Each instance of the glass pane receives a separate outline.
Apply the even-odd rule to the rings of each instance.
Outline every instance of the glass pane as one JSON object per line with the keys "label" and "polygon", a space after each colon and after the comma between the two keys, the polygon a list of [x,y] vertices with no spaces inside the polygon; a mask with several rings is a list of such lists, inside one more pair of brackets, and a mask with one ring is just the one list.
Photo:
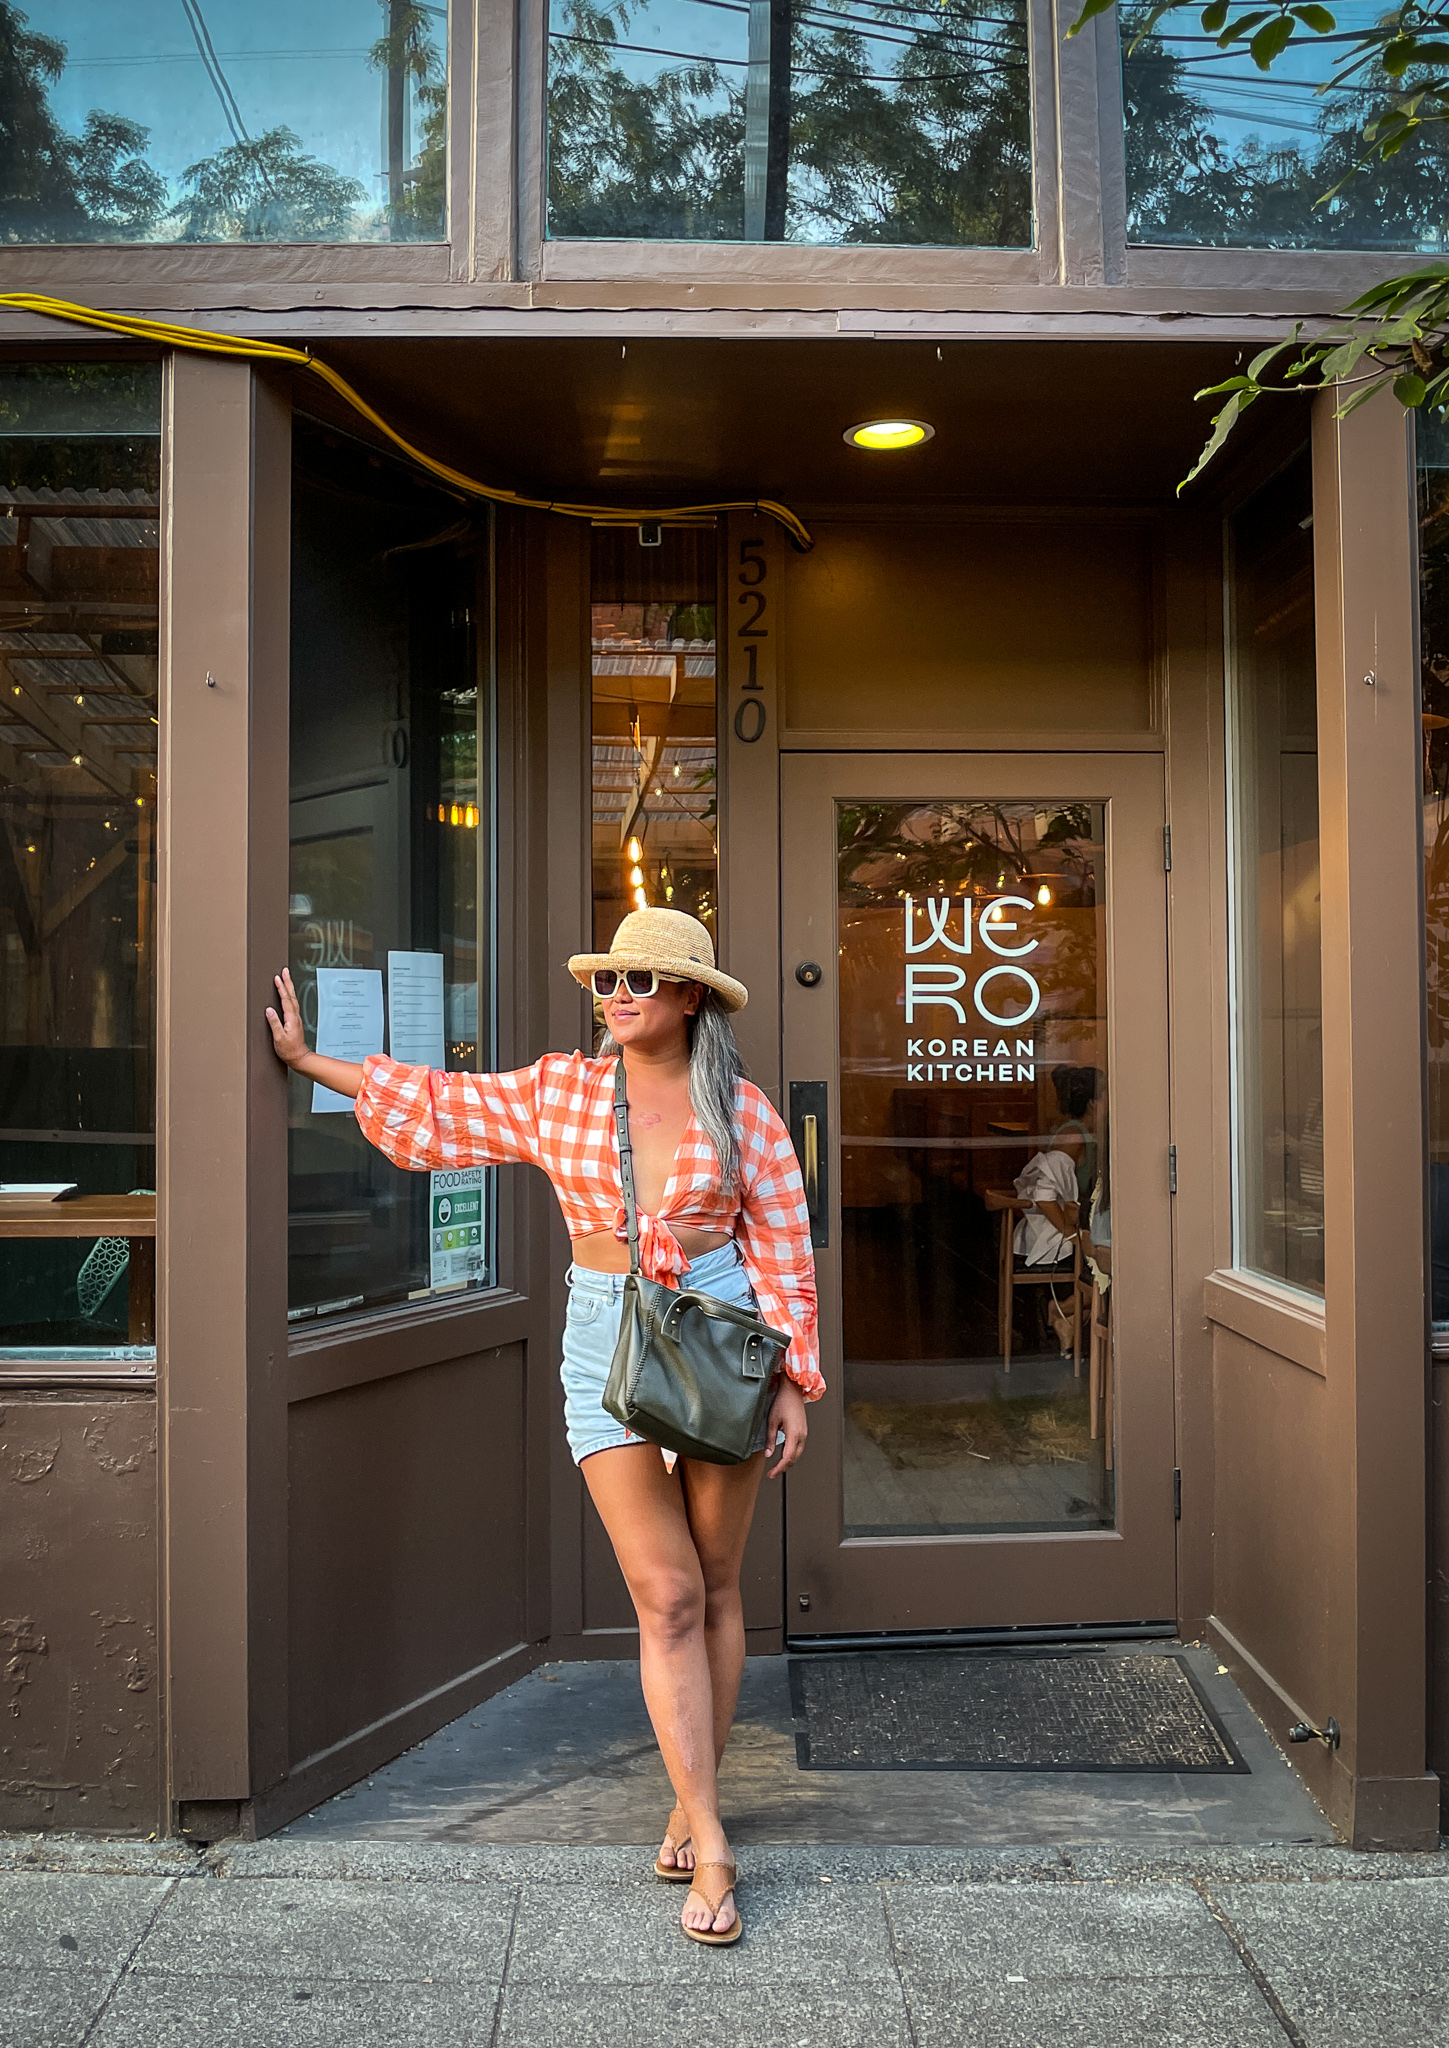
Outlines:
{"label": "glass pane", "polygon": [[622,916],[647,904],[686,910],[717,932],[716,677],[716,531],[712,524],[693,528],[664,527],[657,547],[641,547],[636,527],[594,530],[591,600],[593,775],[593,927],[595,948],[605,951]]}
{"label": "glass pane", "polygon": [[[401,467],[299,420],[294,449],[290,961],[309,1034],[326,1044],[350,1004],[370,1051],[450,1070],[487,1068],[492,1048],[486,907],[490,903],[492,728],[488,665],[486,520],[459,538],[458,505]],[[347,1102],[290,1075],[290,1305],[294,1323],[493,1283],[492,1170],[432,1174],[401,1171],[365,1142]]]}
{"label": "glass pane", "polygon": [[1428,1067],[1428,1124],[1431,1224],[1431,1303],[1436,1355],[1449,1340],[1449,429],[1442,420],[1416,419],[1420,518],[1421,636],[1424,778],[1425,929]]}
{"label": "glass pane", "polygon": [[281,0],[170,0],[163,6],[120,5],[114,0],[32,0],[25,14],[6,6],[0,24],[6,73],[6,177],[0,205],[0,239],[14,243],[439,241],[445,234],[447,5],[404,0],[323,0],[305,9]]}
{"label": "glass pane", "polygon": [[1111,1228],[1107,1103],[1105,806],[1045,800],[839,804],[838,811],[845,1535],[849,1536],[1097,1529],[1112,1525]]}
{"label": "glass pane", "polygon": [[551,0],[549,54],[549,231],[553,236],[1024,248],[1033,243],[1030,77],[1026,0],[856,0],[849,6],[807,4],[807,0]]}
{"label": "glass pane", "polygon": [[1381,18],[1381,0],[1334,0],[1337,36],[1297,40],[1263,73],[1240,44],[1224,52],[1190,9],[1177,18],[1197,32],[1140,34],[1151,10],[1140,2],[1121,10],[1129,240],[1140,243],[1267,248],[1330,248],[1438,251],[1444,249],[1449,141],[1435,124],[1423,126],[1392,159],[1355,173],[1331,201],[1315,204],[1344,178],[1363,153],[1362,129],[1385,104],[1393,86],[1379,67],[1355,73],[1353,84],[1324,92],[1349,33]]}
{"label": "glass pane", "polygon": [[1235,1000],[1234,1147],[1237,1264],[1321,1295],[1324,1281],[1324,1213],[1319,850],[1311,468],[1306,453],[1257,493],[1230,522],[1234,996]]}
{"label": "glass pane", "polygon": [[[153,363],[0,365],[0,1069],[0,1265],[0,1354],[154,1357],[155,932],[160,371]],[[71,1235],[102,1215],[116,1228]],[[52,1202],[49,1191],[70,1187],[70,1198]]]}

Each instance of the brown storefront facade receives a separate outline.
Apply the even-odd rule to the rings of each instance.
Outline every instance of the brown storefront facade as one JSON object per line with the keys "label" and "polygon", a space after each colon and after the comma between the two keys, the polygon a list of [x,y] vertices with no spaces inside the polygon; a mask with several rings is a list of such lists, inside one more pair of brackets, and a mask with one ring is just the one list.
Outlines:
{"label": "brown storefront facade", "polygon": [[[7,494],[0,550],[0,750],[6,836],[3,1181],[78,1184],[80,1205],[0,1197],[0,1553],[5,1697],[0,1827],[189,1835],[271,1832],[545,1660],[635,1654],[629,1600],[564,1444],[556,1368],[568,1245],[540,1175],[490,1167],[461,1184],[396,1173],[273,1059],[262,1013],[285,962],[332,1041],[488,1070],[591,1043],[589,1004],[560,967],[641,898],[695,910],[752,996],[738,1032],[752,1073],[791,1124],[813,1204],[826,1382],[805,1465],[762,1497],[745,1568],[749,1647],[1181,1636],[1210,1641],[1344,1836],[1363,1847],[1435,1844],[1449,1743],[1449,1458],[1431,1339],[1437,987],[1413,429],[1388,400],[1338,420],[1327,396],[1257,409],[1221,461],[1179,498],[1203,431],[1193,395],[1299,316],[1328,312],[1383,270],[1383,254],[1134,245],[1128,241],[1115,18],[1065,44],[1070,8],[1030,7],[1034,231],[1019,251],[564,237],[545,229],[543,8],[455,0],[449,18],[447,232],[437,243],[4,247],[0,288],[313,349],[411,441],[489,483],[617,508],[614,519],[482,503],[427,477],[305,371],[158,345],[0,308]],[[1015,1176],[1069,1126],[1090,1251],[1044,1286],[1013,1257]],[[928,442],[875,454],[843,439],[873,417],[927,422]],[[808,552],[751,502],[783,500],[810,531]],[[1419,445],[1427,536],[1440,471]]]}

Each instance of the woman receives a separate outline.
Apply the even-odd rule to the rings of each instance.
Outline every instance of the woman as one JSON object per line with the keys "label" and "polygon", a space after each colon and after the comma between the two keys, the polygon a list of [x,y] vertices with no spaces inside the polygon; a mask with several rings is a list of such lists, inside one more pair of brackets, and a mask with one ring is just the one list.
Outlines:
{"label": "woman", "polygon": [[[607,1030],[598,1058],[548,1053],[532,1067],[498,1076],[408,1068],[375,1054],[359,1066],[309,1052],[289,973],[277,977],[280,1011],[266,1011],[278,1056],[298,1073],[354,1098],[361,1130],[396,1164],[423,1170],[522,1160],[542,1166],[557,1191],[573,1244],[562,1368],[568,1441],[611,1540],[638,1613],[643,1691],[677,1801],[654,1868],[662,1879],[691,1883],[680,1923],[692,1940],[723,1946],[739,1938],[734,1865],[718,1810],[717,1768],[732,1722],[746,1652],[739,1573],[768,1446],[780,1448],[772,1478],[796,1463],[806,1440],[805,1402],[821,1396],[813,1258],[802,1180],[788,1134],[765,1095],[746,1080],[728,1017],[748,1000],[744,986],[716,968],[708,930],[683,912],[647,908],[623,919],[608,954],[574,956],[568,970],[601,1000]],[[625,1069],[643,1273],[752,1307],[792,1337],[754,1453],[734,1467],[681,1458],[672,1472],[656,1447],[631,1434],[602,1407],[630,1260],[612,1107],[617,1058]]]}

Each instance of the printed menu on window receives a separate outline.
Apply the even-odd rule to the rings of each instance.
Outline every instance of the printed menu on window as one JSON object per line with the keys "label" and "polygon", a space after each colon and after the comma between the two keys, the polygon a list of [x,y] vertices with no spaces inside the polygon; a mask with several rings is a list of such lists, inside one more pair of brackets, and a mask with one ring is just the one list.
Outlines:
{"label": "printed menu on window", "polygon": [[[383,1004],[382,973],[376,969],[316,969],[318,1008],[315,1051],[331,1058],[360,1063],[372,1054],[383,1052]],[[311,1107],[313,1113],[354,1113],[353,1100],[314,1081]]]}

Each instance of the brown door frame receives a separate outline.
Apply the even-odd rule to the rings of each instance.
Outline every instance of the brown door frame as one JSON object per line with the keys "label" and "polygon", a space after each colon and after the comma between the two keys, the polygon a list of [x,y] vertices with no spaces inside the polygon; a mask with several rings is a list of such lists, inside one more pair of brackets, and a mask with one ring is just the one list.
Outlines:
{"label": "brown door frame", "polygon": [[[781,759],[782,961],[785,1080],[828,1079],[831,1105],[831,1244],[817,1253],[823,1364],[833,1394],[813,1412],[810,1454],[789,1480],[787,1520],[787,1627],[796,1634],[1166,1622],[1176,1616],[1175,1452],[1168,1084],[1167,927],[1163,849],[1164,791],[1161,759],[1141,754],[849,754],[791,755]],[[1108,803],[1108,1023],[1111,1072],[1132,1078],[1130,1095],[1119,1085],[1113,1124],[1114,1168],[1139,1199],[1118,1215],[1113,1255],[1122,1302],[1117,1333],[1117,1528],[1045,1535],[842,1538],[838,1146],[838,1004],[833,808],[835,800],[985,796],[1019,801],[1046,795]],[[808,958],[826,968],[821,984],[803,989],[794,979],[793,964]]]}

